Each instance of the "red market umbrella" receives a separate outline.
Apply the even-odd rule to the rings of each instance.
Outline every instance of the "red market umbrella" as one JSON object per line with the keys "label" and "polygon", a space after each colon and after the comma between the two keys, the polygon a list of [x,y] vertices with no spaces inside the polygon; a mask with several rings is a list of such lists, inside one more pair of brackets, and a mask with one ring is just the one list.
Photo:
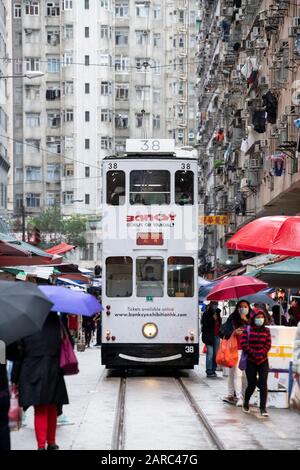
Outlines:
{"label": "red market umbrella", "polygon": [[268,287],[268,284],[258,279],[252,277],[246,276],[233,276],[221,281],[213,288],[208,296],[207,295],[207,300],[222,301],[220,300],[239,299],[254,294]]}
{"label": "red market umbrella", "polygon": [[258,253],[264,253],[291,256],[300,256],[300,216],[271,216],[254,220],[239,230],[226,244],[228,249],[253,252]]}

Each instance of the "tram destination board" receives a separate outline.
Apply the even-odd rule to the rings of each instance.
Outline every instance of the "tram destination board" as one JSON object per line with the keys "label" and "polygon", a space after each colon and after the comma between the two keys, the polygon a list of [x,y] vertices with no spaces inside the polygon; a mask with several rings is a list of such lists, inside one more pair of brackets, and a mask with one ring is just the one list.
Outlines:
{"label": "tram destination board", "polygon": [[131,153],[140,153],[144,154],[145,153],[171,153],[175,152],[175,141],[172,139],[128,139],[126,142],[126,152]]}

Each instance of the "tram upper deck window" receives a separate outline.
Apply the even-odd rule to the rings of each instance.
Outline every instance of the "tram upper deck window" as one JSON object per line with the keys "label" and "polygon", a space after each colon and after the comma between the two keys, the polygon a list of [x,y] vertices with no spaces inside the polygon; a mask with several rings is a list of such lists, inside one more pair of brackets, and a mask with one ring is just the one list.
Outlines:
{"label": "tram upper deck window", "polygon": [[106,190],[107,197],[107,204],[117,206],[125,204],[125,171],[107,171],[107,192]]}
{"label": "tram upper deck window", "polygon": [[168,260],[168,297],[194,297],[194,259],[190,257],[170,257]]}
{"label": "tram upper deck window", "polygon": [[106,259],[106,293],[107,297],[132,297],[132,291],[133,263],[132,258],[128,257],[111,257]]}
{"label": "tram upper deck window", "polygon": [[175,174],[175,200],[176,204],[181,205],[194,205],[194,175],[193,171],[177,171]]}
{"label": "tram upper deck window", "polygon": [[130,172],[130,205],[170,205],[170,172],[163,170],[139,170]]}
{"label": "tram upper deck window", "polygon": [[136,268],[137,290],[137,297],[164,297],[164,259],[157,257],[139,257],[136,261]]}

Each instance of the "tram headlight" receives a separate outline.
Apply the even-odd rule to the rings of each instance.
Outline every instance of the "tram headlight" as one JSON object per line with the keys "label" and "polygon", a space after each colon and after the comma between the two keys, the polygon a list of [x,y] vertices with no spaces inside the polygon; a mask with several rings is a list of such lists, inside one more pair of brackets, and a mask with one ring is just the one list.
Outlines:
{"label": "tram headlight", "polygon": [[146,338],[151,339],[157,336],[158,332],[158,327],[153,323],[146,323],[143,327],[142,332],[143,330],[143,334]]}

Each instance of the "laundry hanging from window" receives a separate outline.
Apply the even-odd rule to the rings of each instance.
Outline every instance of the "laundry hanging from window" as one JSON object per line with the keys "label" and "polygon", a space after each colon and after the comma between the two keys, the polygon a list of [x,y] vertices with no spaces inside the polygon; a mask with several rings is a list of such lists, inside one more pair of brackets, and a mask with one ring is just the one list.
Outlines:
{"label": "laundry hanging from window", "polygon": [[255,110],[253,114],[253,118],[252,122],[254,127],[254,130],[258,133],[265,133],[266,131],[266,111],[264,110]]}
{"label": "laundry hanging from window", "polygon": [[275,124],[277,120],[278,105],[278,101],[274,94],[270,91],[269,91],[264,95],[262,97],[263,101],[263,105],[266,109],[267,115],[267,122],[271,124]]}

